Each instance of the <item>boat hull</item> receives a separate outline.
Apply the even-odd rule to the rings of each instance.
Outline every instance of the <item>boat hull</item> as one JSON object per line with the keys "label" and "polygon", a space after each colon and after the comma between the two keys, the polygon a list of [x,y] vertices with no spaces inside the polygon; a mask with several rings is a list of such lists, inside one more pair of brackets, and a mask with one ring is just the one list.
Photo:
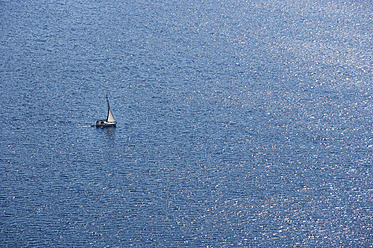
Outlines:
{"label": "boat hull", "polygon": [[94,125],[98,128],[115,127],[116,127],[116,123],[106,123],[100,124],[102,123]]}
{"label": "boat hull", "polygon": [[109,122],[102,120],[101,121],[99,120],[93,125],[90,126],[100,128],[112,127],[116,127],[116,124],[118,123],[114,122]]}

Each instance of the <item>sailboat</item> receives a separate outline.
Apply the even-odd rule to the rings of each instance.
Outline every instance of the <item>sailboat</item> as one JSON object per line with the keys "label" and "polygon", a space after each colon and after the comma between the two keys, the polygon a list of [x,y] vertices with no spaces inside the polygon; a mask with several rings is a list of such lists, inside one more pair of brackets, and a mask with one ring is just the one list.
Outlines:
{"label": "sailboat", "polygon": [[117,122],[115,121],[112,110],[111,110],[108,97],[106,95],[107,105],[108,111],[106,120],[98,120],[97,119],[96,124],[90,126],[96,126],[97,128],[112,127],[116,127]]}

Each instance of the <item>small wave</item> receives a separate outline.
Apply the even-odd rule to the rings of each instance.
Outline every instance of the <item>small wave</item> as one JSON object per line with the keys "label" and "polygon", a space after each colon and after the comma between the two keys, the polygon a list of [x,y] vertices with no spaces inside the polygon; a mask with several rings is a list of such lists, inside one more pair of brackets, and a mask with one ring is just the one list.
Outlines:
{"label": "small wave", "polygon": [[86,127],[91,127],[91,125],[82,125],[79,127],[88,128]]}

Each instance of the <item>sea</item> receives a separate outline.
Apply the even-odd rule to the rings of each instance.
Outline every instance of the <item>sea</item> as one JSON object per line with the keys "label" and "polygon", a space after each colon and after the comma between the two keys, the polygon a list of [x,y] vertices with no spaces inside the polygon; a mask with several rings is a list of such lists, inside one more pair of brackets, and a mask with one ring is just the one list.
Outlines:
{"label": "sea", "polygon": [[[0,247],[373,247],[373,2],[368,0],[137,0],[0,0]],[[117,128],[97,128],[89,126],[107,115],[106,95],[117,123]]]}

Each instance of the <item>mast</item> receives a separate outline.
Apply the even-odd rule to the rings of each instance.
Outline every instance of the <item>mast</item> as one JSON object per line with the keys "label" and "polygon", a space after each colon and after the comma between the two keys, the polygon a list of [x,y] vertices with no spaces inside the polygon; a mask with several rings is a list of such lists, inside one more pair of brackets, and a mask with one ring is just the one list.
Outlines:
{"label": "mast", "polygon": [[109,121],[110,110],[110,106],[108,98],[108,97],[106,94],[107,106],[108,112],[106,121]]}

